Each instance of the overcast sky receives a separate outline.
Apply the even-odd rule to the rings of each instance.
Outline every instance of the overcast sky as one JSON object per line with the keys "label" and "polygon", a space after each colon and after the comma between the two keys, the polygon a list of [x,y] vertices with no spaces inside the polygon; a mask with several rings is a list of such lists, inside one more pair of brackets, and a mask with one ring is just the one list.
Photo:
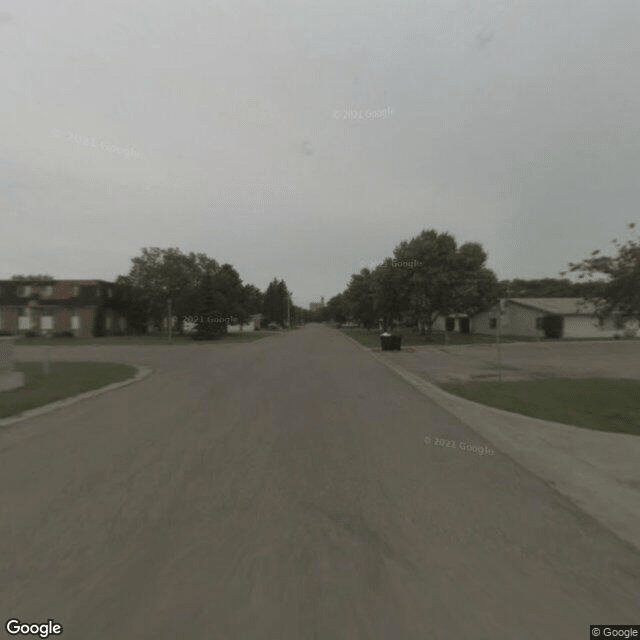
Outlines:
{"label": "overcast sky", "polygon": [[[640,198],[640,46],[640,4],[635,0],[443,0],[417,1],[339,0],[12,0],[0,4],[0,279],[19,273],[48,273],[59,278],[114,278],[129,271],[131,258],[150,245],[204,253],[236,267],[244,281],[264,289],[274,277],[285,279],[298,306],[342,292],[353,273],[390,255],[396,245],[428,228],[451,232],[459,242],[480,241],[498,278],[558,277],[559,270],[622,237],[627,223],[637,221]],[[100,142],[136,151],[130,157],[100,148]],[[345,110],[359,110],[357,117],[345,117]]]}

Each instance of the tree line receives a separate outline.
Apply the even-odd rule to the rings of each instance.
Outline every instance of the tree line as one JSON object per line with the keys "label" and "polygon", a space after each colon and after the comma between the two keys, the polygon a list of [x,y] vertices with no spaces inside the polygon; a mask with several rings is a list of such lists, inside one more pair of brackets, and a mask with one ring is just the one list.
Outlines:
{"label": "tree line", "polygon": [[569,263],[569,270],[558,274],[579,273],[580,283],[565,277],[558,278],[498,280],[494,272],[486,267],[487,254],[479,243],[471,242],[459,246],[452,234],[425,230],[413,238],[398,244],[390,257],[373,269],[365,268],[353,275],[346,289],[329,300],[326,307],[314,313],[311,319],[315,321],[354,322],[369,330],[379,327],[388,331],[401,322],[407,326],[417,326],[421,333],[431,335],[436,318],[459,314],[473,315],[492,306],[501,298],[549,298],[560,297],[583,298],[595,302],[600,316],[612,315],[621,320],[640,319],[640,240],[630,240],[623,245],[614,240],[618,253],[617,257],[605,257],[597,250],[587,259],[579,263]]}
{"label": "tree line", "polygon": [[[160,331],[171,309],[171,316],[176,319],[176,332],[183,333],[188,320],[195,321],[195,337],[205,339],[218,337],[225,334],[230,323],[246,324],[253,315],[262,314],[262,325],[274,324],[281,327],[306,321],[305,311],[292,304],[291,295],[284,280],[274,279],[263,293],[258,287],[243,282],[237,270],[230,264],[221,264],[204,253],[184,253],[178,248],[165,248],[151,247],[141,249],[141,255],[134,257],[128,274],[117,276],[110,306],[127,320],[128,331],[132,333],[147,333],[150,329]],[[14,275],[12,279],[18,281],[35,280],[46,282],[55,280],[51,275]]]}
{"label": "tree line", "polygon": [[116,281],[118,298],[114,303],[127,319],[128,325],[134,332],[146,332],[149,325],[159,330],[168,313],[167,308],[170,300],[172,315],[177,318],[176,330],[180,333],[184,331],[185,319],[192,318],[195,322],[195,337],[205,339],[215,338],[225,334],[230,323],[246,324],[253,315],[262,314],[262,324],[283,327],[303,320],[302,310],[291,303],[291,294],[284,280],[273,279],[264,292],[252,284],[244,284],[237,270],[229,263],[220,265],[217,261],[203,253],[193,253],[185,254],[177,248],[142,248],[142,255],[132,259],[132,265],[128,274],[118,277]]}

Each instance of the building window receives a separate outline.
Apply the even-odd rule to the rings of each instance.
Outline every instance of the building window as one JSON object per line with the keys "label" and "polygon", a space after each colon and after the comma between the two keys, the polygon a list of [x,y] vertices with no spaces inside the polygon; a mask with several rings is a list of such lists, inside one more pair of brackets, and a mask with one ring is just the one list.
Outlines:
{"label": "building window", "polygon": [[44,297],[49,298],[52,296],[53,292],[53,287],[50,285],[49,285],[44,288],[44,294],[43,292]]}
{"label": "building window", "polygon": [[27,297],[31,295],[32,289],[33,288],[29,285],[23,285],[18,288],[18,296],[21,297]]}
{"label": "building window", "polygon": [[113,297],[113,290],[114,289],[110,288],[108,290],[108,297],[111,298]]}
{"label": "building window", "polygon": [[489,321],[489,328],[492,329],[496,329],[497,327],[497,318],[490,318]]}
{"label": "building window", "polygon": [[538,330],[543,330],[544,328],[543,324],[544,322],[544,318],[542,317],[537,317],[535,320],[535,328]]}
{"label": "building window", "polygon": [[74,286],[73,289],[73,295],[74,297],[78,297],[79,295],[79,288],[78,286]]}
{"label": "building window", "polygon": [[80,328],[80,317],[77,315],[75,315],[71,317],[71,329],[74,330],[79,330]]}
{"label": "building window", "polygon": [[42,330],[52,330],[53,328],[53,317],[51,316],[42,316],[40,319],[40,325]]}
{"label": "building window", "polygon": [[105,323],[106,327],[107,330],[111,330],[112,326],[112,320],[111,316],[107,316],[106,319]]}
{"label": "building window", "polygon": [[19,319],[19,330],[29,330],[31,327],[30,321],[30,317],[28,316],[20,316]]}

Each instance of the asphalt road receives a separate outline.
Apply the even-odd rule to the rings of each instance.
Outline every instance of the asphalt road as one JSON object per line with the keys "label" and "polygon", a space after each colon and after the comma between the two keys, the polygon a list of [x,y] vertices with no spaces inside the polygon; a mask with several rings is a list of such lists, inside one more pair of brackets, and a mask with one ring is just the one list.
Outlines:
{"label": "asphalt road", "polygon": [[[310,326],[298,331],[246,344],[184,347],[78,347],[63,359],[120,360],[153,366],[157,371],[144,381],[0,431],[0,607],[3,618],[42,623],[50,618],[63,625],[63,639],[317,640],[368,639],[419,640],[579,640],[589,638],[589,624],[640,624],[640,555],[549,487],[500,452],[482,456],[461,448],[459,444],[490,445],[336,331],[320,326]],[[435,437],[453,441],[457,448],[436,445]]]}

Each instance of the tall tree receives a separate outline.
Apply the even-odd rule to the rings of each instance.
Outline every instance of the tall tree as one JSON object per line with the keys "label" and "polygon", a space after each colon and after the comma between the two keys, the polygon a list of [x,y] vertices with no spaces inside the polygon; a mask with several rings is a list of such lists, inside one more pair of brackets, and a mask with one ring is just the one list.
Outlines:
{"label": "tall tree", "polygon": [[338,294],[327,301],[326,309],[326,316],[328,320],[341,324],[347,321],[347,315],[346,306],[343,294]]}
{"label": "tall tree", "polygon": [[369,330],[376,326],[378,318],[376,313],[374,293],[374,285],[372,273],[369,269],[363,268],[359,274],[352,274],[350,282],[344,294],[344,299],[347,313],[346,314],[349,318],[354,320]]}
{"label": "tall tree", "polygon": [[284,280],[279,281],[275,278],[268,286],[264,296],[263,307],[263,313],[266,323],[276,323],[283,327],[286,323],[287,311],[287,300],[290,294],[289,293]]}
{"label": "tall tree", "polygon": [[259,288],[253,285],[248,284],[244,286],[243,293],[243,305],[249,316],[261,313],[262,311],[264,299],[264,295]]}
{"label": "tall tree", "polygon": [[[611,256],[601,255],[600,250],[594,250],[589,257],[578,263],[569,263],[569,272],[578,273],[580,279],[588,277],[591,285],[596,287],[589,297],[596,305],[600,317],[612,316],[616,321],[623,323],[629,320],[635,320],[640,321],[640,237],[629,239],[624,245],[614,238],[613,242],[617,255]],[[629,223],[628,228],[632,230],[636,227],[635,223]],[[566,271],[560,275],[566,275]]]}
{"label": "tall tree", "polygon": [[206,271],[214,275],[220,268],[216,261],[201,253],[184,254],[177,248],[164,249],[156,247],[142,248],[141,255],[132,259],[132,265],[126,279],[131,295],[135,294],[140,306],[144,304],[144,313],[138,307],[136,315],[146,315],[146,323],[151,322],[158,328],[162,325],[162,319],[166,317],[169,298],[172,303],[172,312],[178,319],[178,331],[182,330],[184,316],[193,314],[199,303],[198,290]]}
{"label": "tall tree", "polygon": [[279,323],[283,326],[287,325],[289,321],[290,303],[290,294],[284,280],[281,280],[278,284],[277,288],[279,313],[280,317]]}
{"label": "tall tree", "polygon": [[430,337],[435,319],[454,313],[472,313],[481,309],[497,292],[497,280],[494,273],[485,267],[487,256],[479,243],[467,243],[458,248],[454,237],[447,233],[438,233],[434,230],[426,230],[410,240],[401,242],[394,251],[396,268],[404,272],[401,288],[404,296],[404,310],[410,310],[417,319],[422,330]]}
{"label": "tall tree", "polygon": [[402,318],[404,312],[407,308],[407,286],[408,274],[401,269],[394,266],[394,261],[390,258],[386,258],[372,273],[372,283],[373,297],[376,321],[381,320],[384,331],[391,331],[396,323]]}
{"label": "tall tree", "polygon": [[196,326],[193,338],[197,340],[209,340],[218,338],[226,334],[228,323],[225,315],[228,309],[228,301],[222,292],[217,288],[212,273],[206,272],[202,279],[199,288],[199,303],[197,309],[197,317]]}
{"label": "tall tree", "polygon": [[278,317],[278,313],[277,309],[278,305],[278,294],[277,290],[278,282],[274,277],[274,280],[270,282],[265,292],[263,300],[263,314],[265,325],[276,322]]}

